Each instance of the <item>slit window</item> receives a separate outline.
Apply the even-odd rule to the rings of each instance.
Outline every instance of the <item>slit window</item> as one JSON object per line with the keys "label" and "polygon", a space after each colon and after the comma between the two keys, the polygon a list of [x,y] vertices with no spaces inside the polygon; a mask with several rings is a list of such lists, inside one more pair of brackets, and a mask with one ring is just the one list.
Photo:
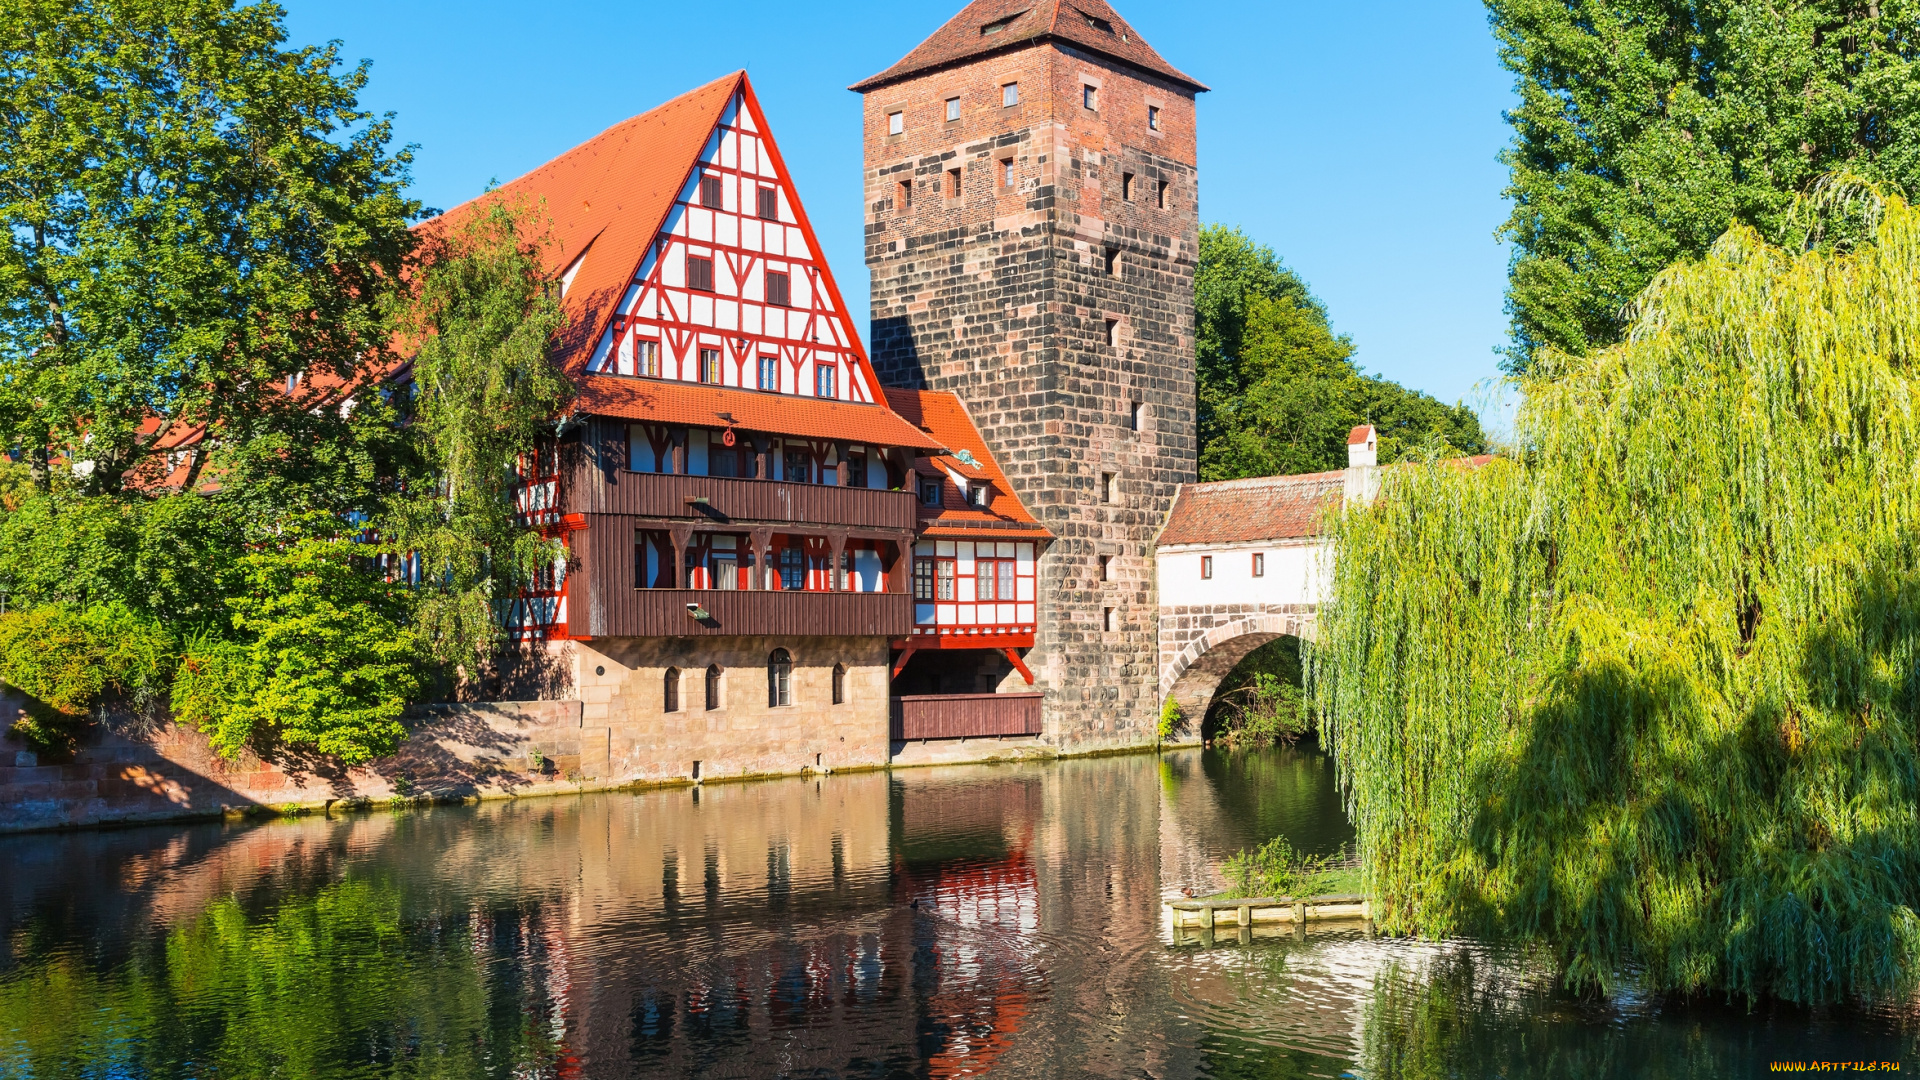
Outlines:
{"label": "slit window", "polygon": [[1110,581],[1114,580],[1112,573],[1113,555],[1099,555],[1098,560],[1099,581]]}
{"label": "slit window", "polygon": [[1211,579],[1213,576],[1213,557],[1209,555],[1202,555],[1200,561],[1200,575],[1202,579]]}
{"label": "slit window", "polygon": [[952,97],[945,100],[945,117],[947,121],[951,122],[960,120],[960,97]]}
{"label": "slit window", "polygon": [[710,292],[714,291],[714,274],[713,261],[711,257],[689,255],[686,262],[686,271],[687,285],[691,290]]}
{"label": "slit window", "polygon": [[1003,107],[1011,107],[1019,104],[1020,98],[1018,82],[1003,84],[1002,90]]}
{"label": "slit window", "polygon": [[1120,343],[1119,320],[1115,318],[1107,318],[1105,322],[1104,332],[1106,345],[1117,347]]}
{"label": "slit window", "polygon": [[898,183],[896,199],[896,209],[903,212],[910,209],[912,205],[912,196],[913,186],[911,180],[903,180]]}
{"label": "slit window", "polygon": [[1103,628],[1108,632],[1114,632],[1119,629],[1119,625],[1117,609],[1112,607],[1106,607],[1103,612]]}
{"label": "slit window", "polygon": [[1116,473],[1101,473],[1101,485],[1102,501],[1110,504],[1119,502],[1119,489]]}
{"label": "slit window", "polygon": [[1161,180],[1156,182],[1155,189],[1155,195],[1156,207],[1163,209],[1167,207],[1167,194],[1169,185],[1167,181]]}
{"label": "slit window", "polygon": [[950,197],[958,197],[961,193],[961,183],[962,175],[961,170],[956,168],[946,171],[946,194]]}
{"label": "slit window", "polygon": [[1130,429],[1136,432],[1144,431],[1145,413],[1143,403],[1135,401],[1131,404],[1130,413]]}
{"label": "slit window", "polygon": [[1129,172],[1122,175],[1121,194],[1123,201],[1134,201],[1134,186],[1135,176]]}
{"label": "slit window", "polygon": [[792,661],[787,649],[781,648],[773,651],[768,660],[768,707],[792,706],[793,700],[791,681],[792,677]]}
{"label": "slit window", "polygon": [[705,707],[707,711],[719,710],[722,706],[722,674],[719,665],[710,665],[705,674]]}
{"label": "slit window", "polygon": [[777,188],[762,186],[757,188],[757,216],[762,219],[769,220],[777,220],[779,216],[779,202]]}
{"label": "slit window", "polygon": [[1120,250],[1116,247],[1110,247],[1105,250],[1104,261],[1106,274],[1110,276],[1118,276],[1120,269]]}
{"label": "slit window", "polygon": [[1251,559],[1251,575],[1254,577],[1260,577],[1264,576],[1264,553],[1257,552],[1252,554]]}
{"label": "slit window", "polygon": [[1010,158],[1000,159],[1001,184],[1005,188],[1013,188],[1015,176],[1014,169],[1014,159]]}
{"label": "slit window", "polygon": [[790,277],[788,272],[768,270],[765,277],[765,286],[766,302],[771,305],[784,307],[790,305]]}
{"label": "slit window", "polygon": [[1161,111],[1159,106],[1149,105],[1147,111],[1147,121],[1149,129],[1153,131],[1161,131],[1161,119],[1160,115]]}
{"label": "slit window", "polygon": [[701,206],[716,209],[723,209],[723,199],[722,178],[716,175],[703,175],[700,180],[699,197]]}

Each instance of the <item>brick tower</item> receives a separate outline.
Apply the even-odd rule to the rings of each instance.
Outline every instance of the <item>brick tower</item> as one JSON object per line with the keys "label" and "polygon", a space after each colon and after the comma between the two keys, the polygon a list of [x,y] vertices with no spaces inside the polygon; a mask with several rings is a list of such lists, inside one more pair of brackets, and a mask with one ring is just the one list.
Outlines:
{"label": "brick tower", "polygon": [[[1044,732],[1065,750],[1151,742],[1158,712],[1152,539],[1179,484],[1196,479],[1193,276],[1198,249],[1195,95],[1207,88],[1164,61],[1104,0],[976,0],[893,67],[852,87],[864,97],[867,262],[872,276],[872,360],[887,385],[955,391],[964,401],[1021,498],[1058,538],[1041,561],[1035,646],[1026,660],[1045,693]],[[1026,689],[1003,667],[948,678],[942,689]]]}

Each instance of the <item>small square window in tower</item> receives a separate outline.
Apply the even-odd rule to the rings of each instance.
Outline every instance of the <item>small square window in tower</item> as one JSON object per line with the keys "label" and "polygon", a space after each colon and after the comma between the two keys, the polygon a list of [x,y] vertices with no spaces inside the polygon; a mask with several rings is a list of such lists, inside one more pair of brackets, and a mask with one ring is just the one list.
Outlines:
{"label": "small square window in tower", "polygon": [[945,119],[949,122],[959,121],[960,117],[960,97],[952,97],[945,100]]}
{"label": "small square window in tower", "polygon": [[1020,99],[1018,82],[1012,82],[1002,85],[1003,107],[1011,107],[1019,104]]}
{"label": "small square window in tower", "polygon": [[1111,504],[1120,501],[1118,496],[1119,490],[1116,474],[1110,473],[1101,473],[1101,501]]}
{"label": "small square window in tower", "polygon": [[1116,247],[1110,247],[1105,250],[1104,260],[1105,264],[1105,272],[1110,276],[1119,276],[1120,270],[1120,250]]}
{"label": "small square window in tower", "polygon": [[784,307],[790,305],[790,278],[788,272],[768,270],[765,276],[765,294],[766,302],[771,305]]}
{"label": "small square window in tower", "polygon": [[1148,124],[1149,129],[1153,131],[1161,131],[1161,112],[1159,106],[1149,105],[1147,110]]}
{"label": "small square window in tower", "polygon": [[773,355],[761,355],[759,359],[757,388],[764,391],[777,391],[779,387],[779,381],[778,358]]}
{"label": "small square window in tower", "polygon": [[888,133],[891,136],[904,134],[904,113],[899,111],[888,113],[887,121]]}
{"label": "small square window in tower", "polygon": [[1164,180],[1156,181],[1155,190],[1155,199],[1157,208],[1164,209],[1167,207],[1167,196],[1169,184]]}
{"label": "small square window in tower", "polygon": [[1134,200],[1134,184],[1135,176],[1131,173],[1124,173],[1122,177],[1121,190],[1122,200],[1130,202]]}
{"label": "small square window in tower", "polygon": [[1108,346],[1117,347],[1120,343],[1119,320],[1115,318],[1107,318],[1105,322],[1105,341]]}
{"label": "small square window in tower", "polygon": [[716,175],[703,175],[700,180],[699,197],[702,206],[714,209],[723,209],[723,199],[722,178]]}
{"label": "small square window in tower", "polygon": [[778,189],[761,185],[757,190],[757,217],[766,220],[777,220],[779,216],[779,204]]}
{"label": "small square window in tower", "polygon": [[911,180],[903,180],[898,183],[896,199],[896,210],[901,213],[911,209],[913,186]]}
{"label": "small square window in tower", "polygon": [[835,397],[835,367],[830,365],[816,363],[816,397],[830,399]]}
{"label": "small square window in tower", "polygon": [[1251,559],[1251,576],[1256,577],[1260,577],[1264,576],[1264,553],[1257,552],[1252,554]]}
{"label": "small square window in tower", "polygon": [[1090,84],[1083,84],[1082,104],[1084,109],[1098,111],[1098,88]]}
{"label": "small square window in tower", "polygon": [[721,354],[718,349],[704,349],[699,350],[699,382],[716,385],[722,382]]}
{"label": "small square window in tower", "polygon": [[686,277],[687,287],[693,290],[709,292],[714,291],[714,269],[712,257],[688,255],[686,262]]}

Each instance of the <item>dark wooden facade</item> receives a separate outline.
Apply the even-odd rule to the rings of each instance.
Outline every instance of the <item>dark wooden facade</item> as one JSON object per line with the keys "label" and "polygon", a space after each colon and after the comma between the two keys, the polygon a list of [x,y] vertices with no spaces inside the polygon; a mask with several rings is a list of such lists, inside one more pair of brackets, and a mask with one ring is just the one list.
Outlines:
{"label": "dark wooden facade", "polygon": [[1033,736],[1041,735],[1041,705],[1044,694],[1036,693],[995,693],[903,696],[892,698],[891,738],[895,741],[976,737]]}

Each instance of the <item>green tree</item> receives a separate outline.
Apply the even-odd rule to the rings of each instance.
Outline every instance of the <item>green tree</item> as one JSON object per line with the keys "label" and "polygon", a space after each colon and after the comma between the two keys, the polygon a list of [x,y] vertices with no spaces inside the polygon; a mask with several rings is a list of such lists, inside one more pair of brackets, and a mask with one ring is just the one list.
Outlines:
{"label": "green tree", "polygon": [[1401,932],[1507,934],[1551,948],[1574,986],[1606,988],[1631,975],[1651,989],[1800,1001],[1910,1001],[1920,978],[1920,680],[1920,296],[1920,210],[1888,197],[1852,253],[1782,250],[1738,225],[1702,261],[1680,263],[1654,280],[1623,343],[1578,357],[1539,353],[1517,424],[1527,455],[1470,470],[1439,465],[1395,471],[1374,506],[1345,512],[1333,533],[1339,552],[1310,667],[1316,711],[1347,783],[1380,919]]}
{"label": "green tree", "polygon": [[1345,467],[1347,436],[1353,427],[1369,422],[1378,429],[1383,463],[1417,456],[1432,449],[1450,456],[1483,453],[1487,442],[1476,415],[1464,405],[1445,406],[1429,396],[1362,373],[1354,363],[1351,340],[1333,334],[1326,309],[1269,248],[1224,225],[1203,227],[1195,279],[1198,420],[1201,480],[1312,472]]}
{"label": "green tree", "polygon": [[394,549],[418,554],[423,570],[418,611],[418,633],[430,656],[471,676],[499,644],[501,606],[537,575],[551,571],[565,550],[539,532],[515,504],[516,464],[534,473],[534,455],[554,461],[557,425],[574,388],[551,360],[552,341],[565,322],[556,285],[545,273],[546,209],[490,198],[460,219],[429,229],[408,321],[409,336],[422,344],[412,360],[411,429],[421,467],[392,501],[381,526]]}
{"label": "green tree", "polygon": [[[0,429],[33,458],[36,483],[48,487],[49,445],[79,463],[80,486],[89,493],[117,493],[143,467],[159,470],[157,437],[167,429],[205,426],[220,444],[238,445],[272,434],[296,443],[324,442],[343,411],[335,407],[388,361],[383,304],[411,243],[407,222],[420,206],[403,196],[410,154],[387,152],[390,124],[356,105],[367,66],[340,72],[337,46],[286,50],[282,9],[268,2],[238,8],[229,0],[17,0],[0,7],[0,389]],[[189,488],[207,463],[211,441],[190,455]]]}
{"label": "green tree", "polygon": [[1513,245],[1508,300],[1513,342],[1507,364],[1519,372],[1548,344],[1573,355],[1618,341],[1626,325],[1622,309],[1665,265],[1702,254],[1734,221],[1749,225],[1774,242],[1787,241],[1792,202],[1822,175],[1843,168],[1912,194],[1920,182],[1920,9],[1915,0],[1805,0],[1487,0],[1504,65],[1515,74],[1519,104],[1508,113],[1515,140],[1505,153],[1513,211],[1502,232]]}

